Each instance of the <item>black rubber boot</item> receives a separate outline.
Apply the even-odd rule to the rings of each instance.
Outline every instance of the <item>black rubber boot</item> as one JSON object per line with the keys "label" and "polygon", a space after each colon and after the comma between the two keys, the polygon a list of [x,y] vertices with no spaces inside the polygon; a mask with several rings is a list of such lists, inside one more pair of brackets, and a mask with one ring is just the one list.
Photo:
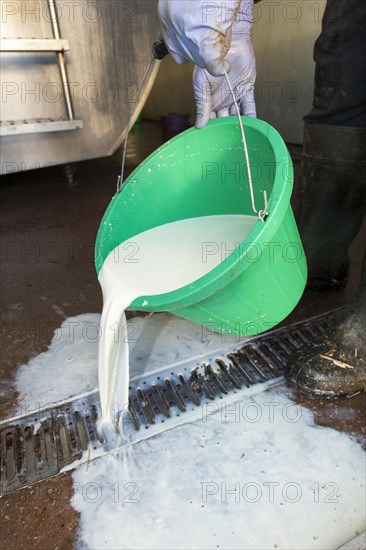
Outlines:
{"label": "black rubber boot", "polygon": [[366,129],[362,128],[306,123],[304,133],[304,140],[301,165],[300,192],[300,203],[298,225],[308,263],[308,287],[314,290],[327,291],[341,289],[346,286],[349,266],[348,249],[360,229],[366,206],[366,163],[365,159],[366,143]]}
{"label": "black rubber boot", "polygon": [[292,358],[287,371],[287,378],[290,384],[295,386],[300,392],[308,396],[325,398],[340,397],[350,397],[366,391],[366,253],[365,253],[360,287],[355,304],[346,320],[325,340],[316,342],[311,346],[304,347],[296,354]]}

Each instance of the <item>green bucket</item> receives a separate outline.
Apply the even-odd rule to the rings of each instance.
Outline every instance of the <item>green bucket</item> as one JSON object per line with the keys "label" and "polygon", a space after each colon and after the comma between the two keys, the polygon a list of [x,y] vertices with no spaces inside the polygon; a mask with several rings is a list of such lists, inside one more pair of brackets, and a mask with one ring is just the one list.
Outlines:
{"label": "green bucket", "polygon": [[[244,241],[214,269],[193,283],[169,293],[152,296],[141,296],[132,303],[128,309],[155,312],[167,311],[202,325],[205,330],[240,336],[258,334],[280,323],[296,306],[305,288],[307,272],[305,257],[290,203],[293,181],[293,167],[287,148],[276,130],[261,120],[243,117],[251,167],[256,208],[263,208],[263,191],[267,190],[269,215],[264,223],[259,220]],[[155,151],[126,179],[121,192],[114,196],[103,218],[96,241],[95,262],[98,274],[109,253],[124,241],[131,240],[130,248],[126,247],[126,261],[134,259],[133,236],[157,226],[184,219],[211,215],[240,214],[253,215],[243,149],[237,117],[226,117],[211,121],[203,130],[192,128],[182,133]]]}

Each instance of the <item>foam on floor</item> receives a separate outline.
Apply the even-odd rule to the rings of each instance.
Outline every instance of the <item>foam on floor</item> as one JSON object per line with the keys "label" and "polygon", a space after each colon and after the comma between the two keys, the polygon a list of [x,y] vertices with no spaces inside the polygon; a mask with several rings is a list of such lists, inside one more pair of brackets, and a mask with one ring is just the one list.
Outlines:
{"label": "foam on floor", "polygon": [[178,427],[135,445],[131,448],[93,461],[87,468],[85,464],[73,473],[75,493],[71,503],[80,514],[80,543],[91,549],[213,549],[217,548],[244,549],[335,549],[365,529],[365,485],[364,481],[365,455],[360,445],[344,434],[314,424],[312,412],[291,402],[284,392],[270,391],[226,407],[224,401],[217,412],[204,420]]}
{"label": "foam on floor", "polygon": [[[67,318],[55,332],[48,350],[31,359],[27,364],[22,365],[18,368],[15,380],[19,395],[17,408],[23,412],[60,402],[98,388],[98,346],[100,334],[100,314],[84,314]],[[127,330],[130,350],[131,376],[139,376],[169,365],[173,366],[179,362],[204,355],[209,350],[214,351],[239,344],[236,338],[205,331],[198,325],[167,313],[162,313],[144,317],[136,317],[129,320]]]}
{"label": "foam on floor", "polygon": [[18,392],[18,408],[23,412],[30,411],[62,401],[79,394],[93,390],[98,387],[97,366],[100,314],[82,314],[74,317],[70,317],[63,321],[62,325],[55,331],[48,350],[34,357],[26,364],[19,366],[15,378],[16,388]]}
{"label": "foam on floor", "polygon": [[[360,445],[349,436],[314,424],[313,413],[293,403],[285,391],[272,390],[232,404],[223,401],[211,408],[215,413],[196,422],[180,426],[124,450],[81,465],[74,473],[74,495],[70,503],[80,512],[80,528],[78,548],[99,549],[133,548],[138,549],[213,549],[217,548],[244,549],[335,549],[365,529],[365,455]],[[57,402],[97,387],[97,363],[99,314],[68,318],[56,333],[48,351],[34,358],[18,370],[16,381],[20,397],[19,406]],[[219,335],[202,335],[200,327],[168,314],[158,314],[151,317],[132,319],[134,340],[130,342],[132,375],[150,372],[211,351],[235,346],[236,341]]]}

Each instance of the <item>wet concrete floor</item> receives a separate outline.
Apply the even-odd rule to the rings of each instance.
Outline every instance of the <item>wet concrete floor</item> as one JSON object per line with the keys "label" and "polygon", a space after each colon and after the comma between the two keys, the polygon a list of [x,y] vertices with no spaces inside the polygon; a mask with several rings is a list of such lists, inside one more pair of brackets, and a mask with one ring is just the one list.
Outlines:
{"label": "wet concrete floor", "polygon": [[[70,183],[65,176],[63,167],[3,176],[0,180],[1,210],[1,344],[2,352],[0,394],[1,403],[0,420],[5,418],[15,411],[17,397],[13,382],[17,366],[47,349],[54,331],[66,317],[83,313],[101,311],[102,298],[94,267],[93,256],[95,239],[101,218],[114,192],[120,167],[120,153],[113,157],[75,164],[74,182]],[[65,550],[77,545],[78,516],[69,503],[72,493],[71,474],[62,474],[3,497],[0,510],[1,547],[5,549],[44,549]],[[353,434],[364,442],[365,396],[333,401],[314,401],[292,394],[298,402],[315,410],[318,423]],[[352,248],[350,281],[345,291],[329,294],[323,294],[306,291],[299,305],[285,323],[310,317],[353,302],[359,281],[361,251],[365,244],[361,232]],[[155,124],[144,124],[141,134],[131,134],[128,151],[129,171],[162,142],[161,128]],[[299,147],[289,147],[298,170]]]}

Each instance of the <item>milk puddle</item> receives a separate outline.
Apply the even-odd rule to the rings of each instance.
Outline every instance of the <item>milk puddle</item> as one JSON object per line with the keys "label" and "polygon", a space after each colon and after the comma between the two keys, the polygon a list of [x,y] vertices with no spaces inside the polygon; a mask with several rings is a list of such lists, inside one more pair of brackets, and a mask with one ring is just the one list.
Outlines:
{"label": "milk puddle", "polygon": [[[227,251],[236,249],[248,234],[258,220],[255,216],[224,215],[188,219],[160,226],[137,235],[120,245],[107,256],[99,275],[99,280],[103,294],[103,309],[101,323],[101,337],[99,348],[98,371],[102,418],[99,428],[104,435],[110,434],[115,410],[115,403],[123,404],[121,409],[126,409],[128,402],[129,370],[129,358],[127,326],[124,311],[137,297],[163,294],[190,284],[206,274],[220,264],[223,258],[221,252],[223,248]],[[126,249],[132,242],[135,252],[133,260],[125,261]],[[214,245],[218,247],[219,252],[213,253]],[[120,337],[115,336],[120,333]]]}
{"label": "milk puddle", "polygon": [[[98,549],[224,549],[335,549],[364,529],[365,455],[360,445],[347,435],[315,425],[312,412],[293,403],[285,389],[260,394],[233,404],[219,403],[217,413],[198,421],[175,428],[125,450],[82,465],[73,473],[74,489],[71,505],[80,512],[80,528],[76,548]],[[16,380],[22,410],[32,411],[35,403],[45,404],[79,394],[97,385],[98,314],[87,314],[66,319],[55,335],[50,348],[19,369]],[[212,334],[202,342],[200,326],[163,312],[148,318],[130,319],[139,340],[131,345],[132,377],[150,369],[154,371],[226,346],[237,346],[236,340]]]}
{"label": "milk puddle", "polygon": [[152,549],[157,550],[200,549],[284,549],[288,550],[335,549],[365,529],[365,455],[360,445],[344,434],[314,425],[312,412],[293,403],[284,392],[269,391],[227,406],[222,402],[216,413],[204,419],[177,427],[123,450],[81,466],[73,472],[74,486],[73,507],[81,514],[77,548],[98,549]]}

